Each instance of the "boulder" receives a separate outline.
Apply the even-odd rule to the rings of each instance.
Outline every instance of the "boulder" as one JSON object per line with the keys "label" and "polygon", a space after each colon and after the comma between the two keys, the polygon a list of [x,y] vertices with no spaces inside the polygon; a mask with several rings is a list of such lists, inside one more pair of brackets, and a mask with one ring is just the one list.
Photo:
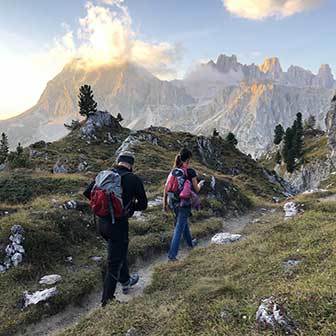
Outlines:
{"label": "boulder", "polygon": [[285,217],[286,219],[294,217],[298,214],[298,209],[295,203],[293,202],[287,202],[284,206],[283,208],[285,212]]}
{"label": "boulder", "polygon": [[66,164],[67,162],[67,160],[65,159],[59,159],[55,164],[53,167],[53,173],[56,174],[64,174],[69,173],[69,169]]}
{"label": "boulder", "polygon": [[10,242],[6,247],[5,249],[5,253],[6,255],[2,264],[0,264],[0,273],[5,271],[11,267],[12,266],[17,267],[23,260],[23,256],[25,253],[24,247],[22,246],[24,239],[24,229],[19,225],[13,225],[11,229],[11,234],[9,238]]}
{"label": "boulder", "polygon": [[97,137],[97,130],[101,129],[104,127],[111,129],[111,131],[118,131],[122,128],[120,124],[117,119],[112,116],[111,114],[106,111],[97,111],[96,113],[89,115],[85,123],[81,128],[80,131],[83,138],[91,139],[95,140]]}
{"label": "boulder", "polygon": [[241,239],[242,237],[242,235],[238,234],[233,234],[225,232],[223,233],[218,233],[214,236],[212,237],[211,242],[211,243],[216,244],[226,244],[235,242]]}
{"label": "boulder", "polygon": [[55,296],[59,293],[56,287],[51,288],[40,291],[37,291],[31,294],[30,295],[28,291],[24,292],[23,301],[23,308],[25,308],[29,306],[30,305],[35,305],[40,302],[42,301],[46,301],[50,298]]}
{"label": "boulder", "polygon": [[53,285],[62,280],[62,277],[60,275],[56,274],[51,274],[53,275],[48,275],[44,276],[40,279],[39,284],[49,285]]}

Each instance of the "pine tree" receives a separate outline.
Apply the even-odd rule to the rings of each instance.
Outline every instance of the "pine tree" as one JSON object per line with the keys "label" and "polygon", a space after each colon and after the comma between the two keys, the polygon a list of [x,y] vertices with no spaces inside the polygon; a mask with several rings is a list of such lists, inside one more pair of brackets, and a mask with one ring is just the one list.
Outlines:
{"label": "pine tree", "polygon": [[118,122],[122,122],[124,120],[121,114],[119,112],[117,115],[117,120]]}
{"label": "pine tree", "polygon": [[288,127],[285,133],[284,140],[284,144],[283,151],[282,155],[285,163],[286,163],[288,173],[289,172],[293,172],[295,164],[295,155],[293,147],[294,138],[295,134],[295,130],[294,126],[293,128]]}
{"label": "pine tree", "polygon": [[302,158],[303,154],[303,130],[302,115],[301,113],[297,113],[297,117],[293,125],[294,136],[293,139],[293,151],[295,158],[300,159]]}
{"label": "pine tree", "polygon": [[6,160],[8,156],[9,150],[9,146],[8,139],[7,135],[3,132],[1,136],[0,145],[0,164],[3,164]]}
{"label": "pine tree", "polygon": [[214,137],[218,137],[219,135],[219,133],[215,127],[213,130],[213,132],[212,136]]}
{"label": "pine tree", "polygon": [[284,130],[283,126],[280,124],[276,126],[274,132],[274,143],[275,145],[279,145],[282,142],[284,134],[285,133]]}
{"label": "pine tree", "polygon": [[286,164],[287,170],[289,173],[293,173],[295,169],[295,153],[294,148],[291,148],[289,151],[288,155],[288,159]]}
{"label": "pine tree", "polygon": [[29,157],[27,153],[25,153],[23,148],[21,144],[19,142],[15,152],[13,152],[9,153],[8,158],[9,163],[12,169],[13,168],[18,168],[29,167]]}
{"label": "pine tree", "polygon": [[23,152],[23,148],[21,144],[22,143],[18,143],[18,145],[16,149],[16,153],[18,157],[22,156]]}
{"label": "pine tree", "polygon": [[79,98],[78,104],[80,109],[79,112],[81,115],[86,117],[86,118],[91,114],[93,114],[97,112],[97,104],[94,99],[94,95],[90,85],[84,85],[80,87],[78,98]]}
{"label": "pine tree", "polygon": [[235,136],[232,132],[229,132],[228,135],[227,134],[225,141],[226,139],[226,142],[235,147],[238,143],[238,141]]}
{"label": "pine tree", "polygon": [[277,164],[281,164],[282,161],[282,157],[280,151],[277,151],[275,159],[275,161]]}

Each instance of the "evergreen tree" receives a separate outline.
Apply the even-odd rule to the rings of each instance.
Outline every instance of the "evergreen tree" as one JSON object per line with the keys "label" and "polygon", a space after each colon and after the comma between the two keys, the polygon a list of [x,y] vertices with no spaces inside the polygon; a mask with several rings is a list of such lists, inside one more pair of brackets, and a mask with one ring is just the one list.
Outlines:
{"label": "evergreen tree", "polygon": [[293,144],[295,135],[295,131],[294,127],[292,128],[288,127],[285,133],[284,139],[283,156],[282,154],[285,163],[286,163],[288,173],[289,172],[293,172],[295,164],[295,154],[293,148]]}
{"label": "evergreen tree", "polygon": [[15,152],[10,152],[8,156],[8,160],[11,167],[12,168],[18,168],[29,167],[29,157],[27,153],[25,153],[23,148],[21,144],[19,142]]}
{"label": "evergreen tree", "polygon": [[94,99],[94,95],[90,85],[84,85],[80,87],[78,98],[79,98],[78,104],[80,109],[79,112],[81,115],[86,117],[87,118],[90,114],[94,114],[97,110],[97,104]]}
{"label": "evergreen tree", "polygon": [[117,116],[117,121],[120,122],[122,122],[124,120],[121,114],[119,112]]}
{"label": "evergreen tree", "polygon": [[291,148],[289,151],[288,155],[288,159],[286,164],[287,170],[289,173],[293,173],[295,169],[295,153],[294,148]]}
{"label": "evergreen tree", "polygon": [[3,164],[7,158],[8,156],[9,150],[9,146],[8,139],[7,135],[3,132],[1,136],[0,145],[0,164]]}
{"label": "evergreen tree", "polygon": [[275,145],[279,145],[283,139],[284,133],[285,133],[282,125],[280,124],[276,126],[274,132],[274,143]]}
{"label": "evergreen tree", "polygon": [[277,164],[281,164],[282,161],[282,157],[280,151],[277,151],[275,159],[275,161]]}
{"label": "evergreen tree", "polygon": [[294,135],[293,142],[293,151],[295,158],[300,159],[302,158],[303,154],[303,130],[302,115],[301,113],[297,113],[297,117],[293,125],[293,131]]}
{"label": "evergreen tree", "polygon": [[314,130],[316,126],[316,120],[315,116],[311,115],[309,115],[308,119],[305,120],[304,125],[304,129],[307,130]]}
{"label": "evergreen tree", "polygon": [[219,133],[215,127],[213,130],[213,132],[212,136],[214,137],[218,137],[219,135]]}
{"label": "evergreen tree", "polygon": [[226,139],[226,142],[235,147],[238,143],[238,141],[235,136],[232,132],[229,132],[228,135],[227,134],[225,141]]}
{"label": "evergreen tree", "polygon": [[16,149],[16,153],[18,157],[21,157],[23,154],[23,148],[21,144],[22,143],[18,143],[18,145]]}

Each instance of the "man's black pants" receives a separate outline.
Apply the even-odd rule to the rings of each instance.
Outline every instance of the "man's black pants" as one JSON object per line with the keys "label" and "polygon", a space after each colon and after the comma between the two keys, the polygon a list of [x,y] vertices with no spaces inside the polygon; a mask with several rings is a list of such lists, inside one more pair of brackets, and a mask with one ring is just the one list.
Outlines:
{"label": "man's black pants", "polygon": [[118,222],[114,224],[109,223],[109,231],[108,238],[105,234],[105,238],[107,239],[108,254],[106,272],[104,283],[103,293],[102,298],[102,303],[105,304],[114,298],[116,287],[118,282],[123,283],[127,282],[130,278],[127,259],[128,255],[128,221]]}

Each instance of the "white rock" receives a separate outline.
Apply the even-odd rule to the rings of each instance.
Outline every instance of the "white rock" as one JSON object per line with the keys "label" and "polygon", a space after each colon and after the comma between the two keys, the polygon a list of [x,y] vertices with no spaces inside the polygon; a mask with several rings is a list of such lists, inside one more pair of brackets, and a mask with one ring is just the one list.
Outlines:
{"label": "white rock", "polygon": [[298,214],[298,210],[296,204],[293,202],[288,202],[284,205],[285,217],[286,218],[290,218],[296,216]]}
{"label": "white rock", "polygon": [[161,197],[157,197],[157,198],[148,202],[148,207],[150,208],[162,205],[163,203],[163,198]]}
{"label": "white rock", "polygon": [[300,260],[290,259],[292,260],[289,260],[283,263],[283,266],[287,269],[293,268],[299,265],[302,261]]}
{"label": "white rock", "polygon": [[145,217],[142,212],[138,211],[135,211],[133,216],[136,220],[141,221],[145,221]]}
{"label": "white rock", "polygon": [[14,267],[16,267],[22,262],[23,258],[22,254],[18,252],[16,252],[11,258],[11,260],[13,264]]}
{"label": "white rock", "polygon": [[0,264],[0,273],[2,273],[6,272],[7,269],[4,265]]}
{"label": "white rock", "polygon": [[100,262],[102,259],[102,257],[100,256],[94,256],[90,257],[90,259],[96,262]]}
{"label": "white rock", "polygon": [[51,274],[53,275],[48,275],[44,276],[40,279],[39,284],[52,285],[53,285],[62,280],[62,278],[61,276],[56,274]]}
{"label": "white rock", "polygon": [[58,291],[56,287],[54,287],[40,291],[37,291],[31,294],[30,294],[27,292],[24,293],[24,308],[28,307],[30,305],[35,305],[40,302],[43,301],[45,301],[52,297],[57,295],[58,293]]}
{"label": "white rock", "polygon": [[241,239],[242,237],[242,235],[238,234],[233,234],[225,232],[223,233],[218,233],[214,236],[212,237],[211,242],[211,243],[216,244],[225,244],[235,242]]}
{"label": "white rock", "polygon": [[276,328],[280,328],[286,332],[286,334],[291,334],[294,330],[293,324],[286,315],[284,308],[275,301],[277,300],[273,297],[268,297],[270,298],[263,299],[257,311],[256,316],[256,320],[259,325],[270,328],[274,330]]}

